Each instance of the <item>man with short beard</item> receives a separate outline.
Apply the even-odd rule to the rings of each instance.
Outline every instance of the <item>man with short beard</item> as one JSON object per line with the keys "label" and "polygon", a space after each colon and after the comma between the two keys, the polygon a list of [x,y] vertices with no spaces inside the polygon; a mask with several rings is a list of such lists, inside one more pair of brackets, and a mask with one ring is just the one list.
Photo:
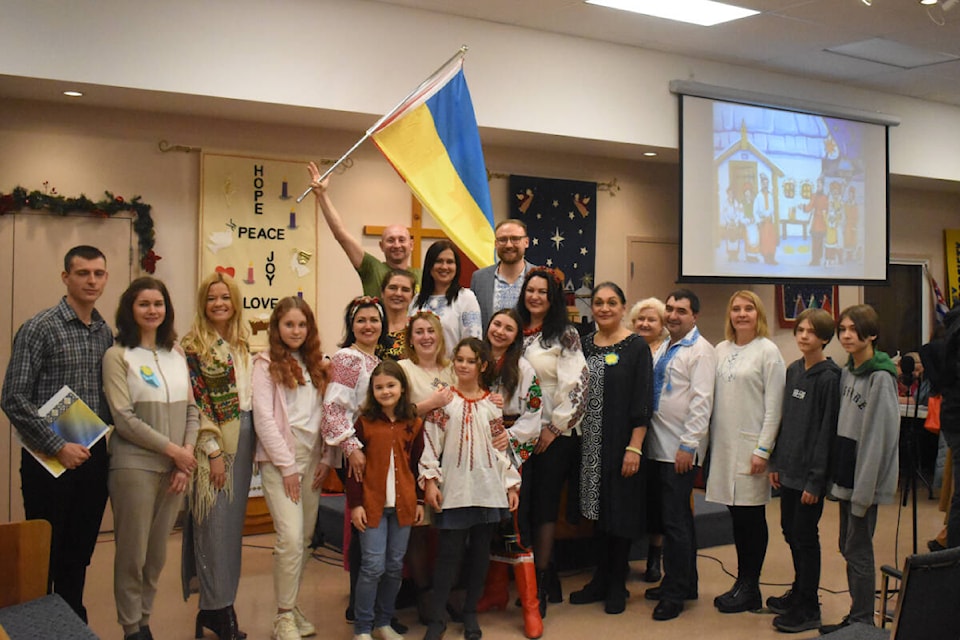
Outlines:
{"label": "man with short beard", "polygon": [[518,219],[508,219],[498,223],[495,229],[495,239],[497,255],[499,260],[497,264],[475,271],[472,276],[470,288],[476,295],[481,309],[482,325],[486,328],[494,312],[504,308],[514,308],[519,298],[521,286],[528,270],[535,266],[525,260],[525,252],[529,244],[525,222]]}

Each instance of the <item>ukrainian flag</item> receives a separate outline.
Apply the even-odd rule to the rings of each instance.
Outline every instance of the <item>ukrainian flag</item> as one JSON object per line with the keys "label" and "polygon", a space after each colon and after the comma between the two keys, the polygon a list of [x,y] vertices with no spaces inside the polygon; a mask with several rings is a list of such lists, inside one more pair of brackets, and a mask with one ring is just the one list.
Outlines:
{"label": "ukrainian flag", "polygon": [[431,213],[446,233],[479,268],[492,265],[495,257],[492,207],[486,170],[473,106],[462,68],[462,55],[423,83],[390,115],[367,132],[417,197]]}

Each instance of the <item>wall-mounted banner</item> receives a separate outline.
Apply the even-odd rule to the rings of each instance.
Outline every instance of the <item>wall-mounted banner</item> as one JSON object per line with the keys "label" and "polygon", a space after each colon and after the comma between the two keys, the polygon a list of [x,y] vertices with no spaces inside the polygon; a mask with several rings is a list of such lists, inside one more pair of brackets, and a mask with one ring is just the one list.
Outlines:
{"label": "wall-mounted banner", "polygon": [[213,271],[222,271],[234,277],[241,290],[243,315],[251,332],[251,345],[256,351],[267,346],[269,317],[278,301],[286,296],[300,295],[316,310],[317,291],[316,256],[318,243],[312,198],[298,205],[290,193],[291,185],[301,185],[306,179],[305,161],[288,161],[209,153],[202,155],[201,181],[199,271],[200,280]]}
{"label": "wall-mounted banner", "polygon": [[954,229],[944,229],[945,243],[945,249],[947,280],[946,303],[951,308],[960,302],[960,230]]}

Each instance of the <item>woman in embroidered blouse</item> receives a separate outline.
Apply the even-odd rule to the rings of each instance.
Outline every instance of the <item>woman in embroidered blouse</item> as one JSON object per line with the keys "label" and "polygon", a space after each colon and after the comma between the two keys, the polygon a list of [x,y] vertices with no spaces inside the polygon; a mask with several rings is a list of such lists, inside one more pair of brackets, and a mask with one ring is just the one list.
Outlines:
{"label": "woman in embroidered blouse", "polygon": [[598,331],[583,338],[583,347],[590,372],[591,382],[586,411],[581,427],[583,433],[580,484],[580,509],[583,516],[593,521],[597,553],[597,566],[591,581],[579,591],[570,594],[571,604],[583,604],[602,601],[607,614],[622,614],[626,605],[626,581],[631,542],[645,534],[645,477],[640,470],[643,443],[653,410],[653,372],[650,351],[645,341],[623,325],[626,300],[620,287],[609,281],[596,286],[592,293],[591,309]]}
{"label": "woman in embroidered blouse", "polygon": [[386,321],[383,344],[378,347],[376,355],[381,359],[400,360],[405,357],[403,342],[408,320],[408,311],[411,304],[416,286],[416,280],[411,272],[401,269],[391,269],[384,277],[381,284],[381,294],[380,298],[386,314]]}
{"label": "woman in embroidered blouse", "polygon": [[728,301],[725,340],[716,346],[717,367],[713,410],[710,427],[710,469],[705,497],[709,501],[727,505],[732,517],[734,537],[738,560],[738,576],[732,589],[714,599],[714,604],[722,612],[731,614],[763,607],[759,581],[768,541],[765,507],[770,498],[770,487],[767,477],[767,463],[778,435],[785,381],[785,365],[778,347],[770,340],[765,311],[759,298],[753,291],[736,291]]}
{"label": "woman in embroidered blouse", "polygon": [[446,347],[445,357],[451,358],[453,346],[466,337],[482,338],[482,325],[480,308],[476,296],[470,289],[461,287],[459,281],[461,269],[460,259],[452,242],[448,240],[439,240],[429,247],[425,256],[421,289],[411,308],[411,312],[418,310],[431,310],[441,319]]}
{"label": "woman in embroidered blouse", "polygon": [[[637,302],[630,311],[629,323],[635,333],[645,340],[651,352],[654,364],[665,353],[669,345],[669,332],[665,325],[666,311],[665,304],[655,296]],[[649,541],[646,559],[646,569],[643,579],[647,582],[658,582],[663,578],[660,566],[662,555],[662,546],[663,536],[661,488],[655,465],[644,465],[650,472],[647,478],[647,492],[646,497],[648,536]]]}
{"label": "woman in embroidered blouse", "polygon": [[121,297],[116,315],[117,343],[105,353],[103,363],[104,392],[114,420],[115,429],[109,441],[110,463],[108,483],[115,523],[114,590],[119,620],[126,640],[144,640],[151,637],[149,622],[159,577],[165,562],[167,542],[196,462],[193,451],[197,439],[198,411],[190,387],[190,380],[185,357],[175,348],[174,313],[167,289],[161,281],[151,277],[142,277],[133,281]]}
{"label": "woman in embroidered blouse", "polygon": [[[203,626],[216,633],[220,640],[240,638],[234,606],[241,570],[241,542],[252,469],[254,438],[251,411],[252,404],[251,367],[247,335],[238,306],[242,299],[235,281],[229,275],[214,273],[206,278],[198,288],[194,323],[181,343],[186,355],[194,398],[200,410],[200,425],[196,449],[197,469],[183,536],[182,580],[185,598],[199,586],[200,599],[195,629],[202,634]],[[200,585],[190,584],[195,577]]]}
{"label": "woman in embroidered blouse", "polygon": [[[438,316],[429,310],[416,311],[409,319],[404,339],[404,350],[405,358],[397,362],[406,375],[410,401],[415,404],[419,416],[423,417],[433,410],[447,405],[453,397],[452,387],[454,380],[452,365],[447,358],[443,330]],[[430,528],[426,526],[415,526],[411,532],[406,555],[407,568],[417,590],[417,606],[421,621],[428,620],[427,605],[428,591],[432,582],[431,569],[433,554],[430,545]],[[427,508],[421,525],[429,525],[432,520],[432,512]]]}
{"label": "woman in embroidered blouse", "polygon": [[322,397],[329,375],[313,313],[303,298],[292,296],[281,299],[271,314],[269,330],[269,350],[258,353],[253,360],[253,408],[257,445],[255,459],[259,466],[265,499],[273,520],[276,533],[274,552],[274,585],[277,607],[272,636],[272,640],[295,640],[317,632],[297,605],[303,566],[316,523],[319,501],[319,489],[333,462],[319,435],[322,414]]}
{"label": "woman in embroidered blouse", "polygon": [[572,480],[570,494],[576,496],[576,476],[580,455],[580,423],[584,410],[589,376],[578,333],[568,320],[561,273],[552,269],[536,268],[530,270],[524,280],[517,312],[523,323],[524,357],[533,367],[540,382],[542,393],[541,430],[533,454],[524,466],[524,482],[521,488],[521,504],[529,505],[533,536],[532,540],[537,570],[538,593],[541,617],[546,615],[547,595],[551,602],[562,602],[562,595],[559,580],[552,568],[551,559],[562,486],[568,480]]}
{"label": "woman in embroidered blouse", "polygon": [[418,415],[425,416],[429,411],[446,405],[452,398],[451,387],[454,381],[452,366],[447,357],[443,331],[439,317],[431,311],[418,311],[409,317],[404,340],[404,359],[398,361],[407,378],[410,389],[410,399],[417,407]]}
{"label": "woman in embroidered blouse", "polygon": [[[356,436],[355,425],[360,413],[360,409],[366,397],[372,371],[381,361],[375,354],[384,343],[382,333],[385,326],[385,317],[383,308],[377,298],[362,296],[354,299],[347,306],[344,317],[345,338],[332,358],[330,378],[324,398],[324,417],[321,427],[326,446],[340,448],[348,464],[348,475],[362,481],[365,462],[362,444]],[[345,563],[350,572],[350,594],[347,616],[348,620],[354,613],[355,588],[359,573],[361,557],[359,544],[352,544],[356,531],[351,526],[344,541]]]}

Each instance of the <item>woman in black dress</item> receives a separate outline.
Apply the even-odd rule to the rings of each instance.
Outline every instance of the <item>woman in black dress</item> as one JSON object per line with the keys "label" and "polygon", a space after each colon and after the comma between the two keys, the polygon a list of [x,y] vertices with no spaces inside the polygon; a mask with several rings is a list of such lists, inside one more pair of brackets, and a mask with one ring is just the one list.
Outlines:
{"label": "woman in black dress", "polygon": [[603,601],[608,614],[622,613],[625,608],[629,550],[633,541],[645,534],[644,474],[639,473],[643,444],[653,407],[652,358],[646,341],[622,325],[625,312],[625,297],[619,286],[606,281],[593,289],[591,306],[598,331],[583,338],[582,343],[591,379],[582,429],[580,490],[580,508],[583,516],[594,521],[596,537],[597,565],[593,578],[584,588],[570,595],[572,605]]}

